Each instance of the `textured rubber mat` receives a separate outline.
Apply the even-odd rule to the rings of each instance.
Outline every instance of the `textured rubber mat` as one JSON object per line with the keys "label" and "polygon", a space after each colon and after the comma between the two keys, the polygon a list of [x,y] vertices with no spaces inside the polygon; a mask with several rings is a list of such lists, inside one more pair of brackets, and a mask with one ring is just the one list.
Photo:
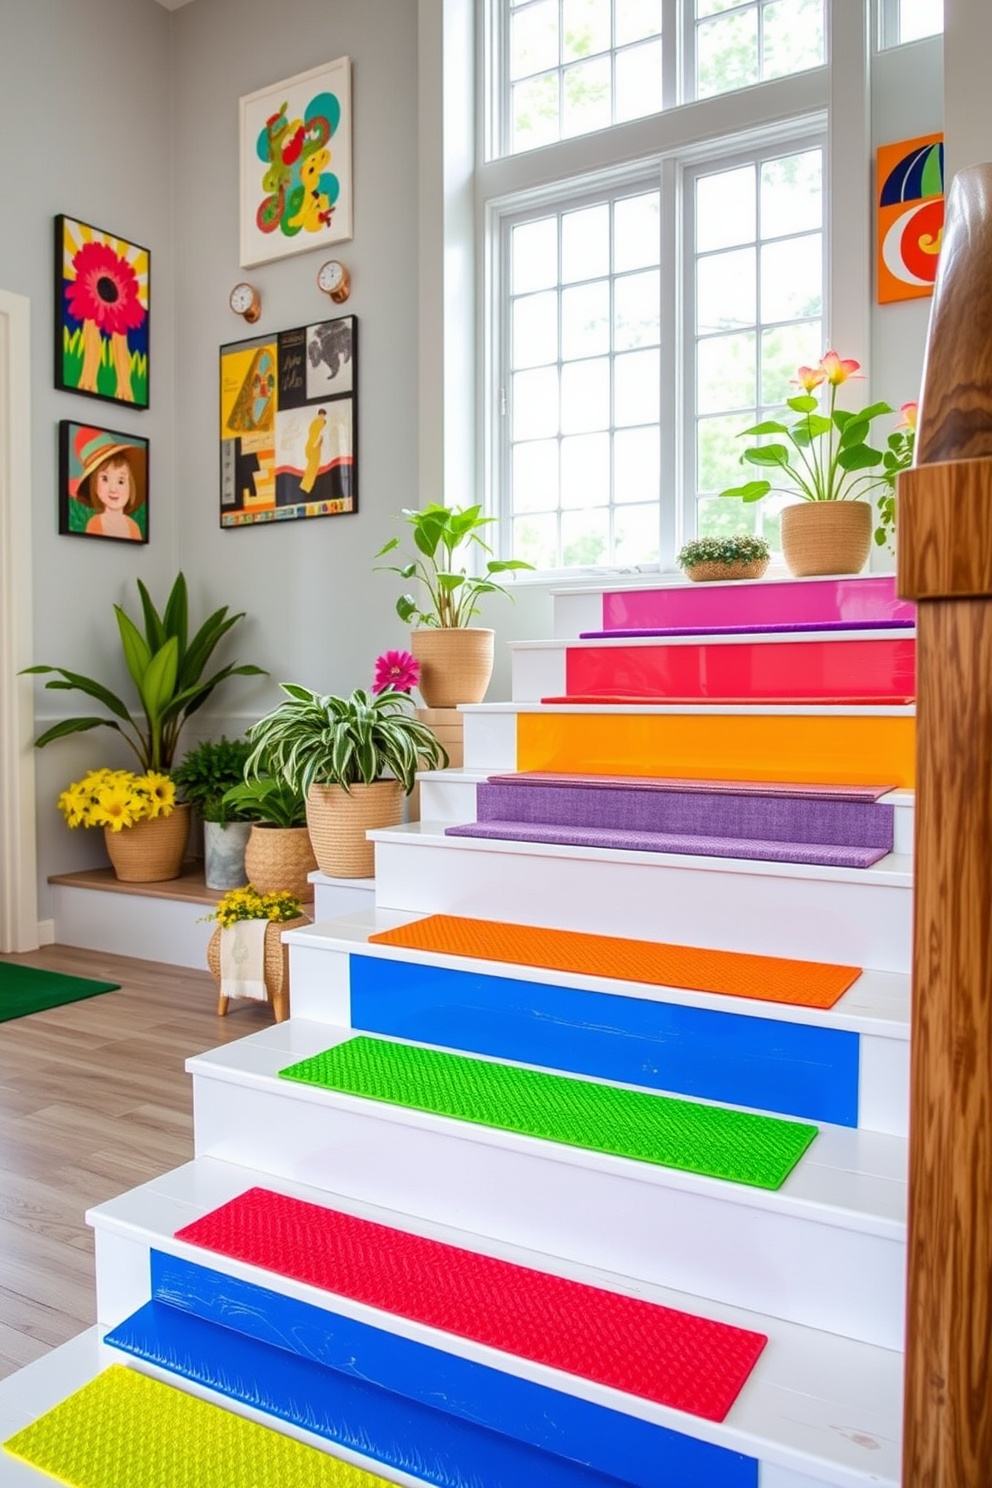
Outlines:
{"label": "textured rubber mat", "polygon": [[279,1072],[283,1078],[554,1142],[767,1189],[778,1189],[817,1134],[816,1126],[632,1090],[376,1038],[357,1036]]}
{"label": "textured rubber mat", "polygon": [[8,1454],[74,1488],[258,1488],[389,1488],[385,1480],[309,1446],[122,1365],[114,1365],[3,1444]]}
{"label": "textured rubber mat", "polygon": [[723,1420],[768,1339],[763,1335],[528,1268],[255,1187],[176,1233],[176,1238],[417,1322],[710,1420]]}
{"label": "textured rubber mat", "polygon": [[433,915],[369,937],[370,943],[628,981],[822,1009],[831,1008],[860,975],[860,968],[770,957],[445,915]]}
{"label": "textured rubber mat", "polygon": [[710,794],[750,795],[836,801],[875,802],[895,788],[890,785],[857,785],[700,779],[677,777],[566,774],[536,771],[489,775],[486,783],[519,786],[565,786],[576,788],[609,790],[618,787],[628,790]]}

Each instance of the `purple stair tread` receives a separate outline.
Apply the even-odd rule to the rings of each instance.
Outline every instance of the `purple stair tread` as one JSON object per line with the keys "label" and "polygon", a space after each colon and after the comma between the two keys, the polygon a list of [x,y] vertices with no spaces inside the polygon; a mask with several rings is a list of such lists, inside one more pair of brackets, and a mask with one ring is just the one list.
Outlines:
{"label": "purple stair tread", "polygon": [[531,842],[547,844],[650,852],[847,868],[867,869],[886,855],[889,848],[771,841],[686,834],[672,834],[585,827],[565,827],[529,822],[495,822],[477,822],[446,827],[444,835],[489,840]]}
{"label": "purple stair tread", "polygon": [[632,791],[622,787],[594,791],[566,786],[525,786],[483,783],[476,788],[476,815],[479,823],[529,823],[549,829],[590,829],[607,832],[660,834],[683,839],[703,837],[714,840],[736,839],[749,841],[828,845],[832,847],[878,849],[883,853],[892,850],[894,826],[893,807],[869,803],[774,796]]}
{"label": "purple stair tread", "polygon": [[617,787],[640,791],[674,791],[687,793],[770,796],[800,799],[875,802],[896,788],[892,785],[851,785],[698,779],[678,777],[649,777],[606,775],[584,775],[532,771],[494,774],[487,777],[487,783],[523,786],[567,786],[579,789],[611,789]]}
{"label": "purple stair tread", "polygon": [[859,631],[882,631],[911,629],[915,627],[915,619],[872,619],[837,621],[815,621],[759,624],[735,626],[632,628],[582,631],[579,635],[579,640],[608,640],[642,638],[691,637],[775,634],[813,633]]}

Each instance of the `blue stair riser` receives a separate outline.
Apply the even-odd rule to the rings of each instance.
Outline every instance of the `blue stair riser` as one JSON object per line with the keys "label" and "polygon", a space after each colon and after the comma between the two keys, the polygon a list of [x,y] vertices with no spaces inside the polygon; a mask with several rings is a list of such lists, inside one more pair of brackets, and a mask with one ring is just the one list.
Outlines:
{"label": "blue stair riser", "polygon": [[151,1257],[152,1300],[106,1336],[112,1346],[370,1458],[444,1488],[621,1488],[703,1488],[758,1488],[758,1465],[754,1459],[371,1326],[155,1250]]}
{"label": "blue stair riser", "polygon": [[852,1127],[858,1125],[860,1040],[854,1032],[489,975],[482,973],[352,954],[349,959],[351,1022],[355,1029],[612,1081]]}
{"label": "blue stair riser", "polygon": [[581,787],[496,784],[489,782],[477,786],[477,819],[480,823],[505,821],[711,837],[893,849],[894,807],[882,804],[836,800],[801,799],[776,795],[627,790],[622,787],[590,789]]}

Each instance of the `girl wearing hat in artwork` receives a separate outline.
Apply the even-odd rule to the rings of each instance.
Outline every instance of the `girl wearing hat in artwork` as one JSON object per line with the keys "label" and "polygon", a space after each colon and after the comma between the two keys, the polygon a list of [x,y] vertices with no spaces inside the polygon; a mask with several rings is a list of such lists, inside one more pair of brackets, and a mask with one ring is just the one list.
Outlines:
{"label": "girl wearing hat in artwork", "polygon": [[77,500],[93,509],[94,514],[86,523],[85,534],[143,542],[142,531],[130,514],[141,506],[144,500],[143,484],[138,469],[140,451],[133,445],[121,444],[116,436],[107,431],[96,433],[88,429],[80,429],[76,441],[76,456],[83,469],[73,493]]}

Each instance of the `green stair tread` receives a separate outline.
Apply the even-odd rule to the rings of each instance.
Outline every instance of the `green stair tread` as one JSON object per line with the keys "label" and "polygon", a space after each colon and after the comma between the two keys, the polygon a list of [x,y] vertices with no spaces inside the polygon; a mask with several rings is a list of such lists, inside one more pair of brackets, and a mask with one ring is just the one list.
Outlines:
{"label": "green stair tread", "polygon": [[4,1449],[13,1457],[74,1488],[246,1488],[250,1485],[290,1485],[294,1488],[388,1488],[386,1480],[288,1436],[127,1367],[115,1364],[4,1443]]}
{"label": "green stair tread", "polygon": [[279,1071],[281,1078],[580,1148],[766,1189],[778,1189],[817,1134],[817,1126],[498,1063],[435,1049],[360,1035]]}

